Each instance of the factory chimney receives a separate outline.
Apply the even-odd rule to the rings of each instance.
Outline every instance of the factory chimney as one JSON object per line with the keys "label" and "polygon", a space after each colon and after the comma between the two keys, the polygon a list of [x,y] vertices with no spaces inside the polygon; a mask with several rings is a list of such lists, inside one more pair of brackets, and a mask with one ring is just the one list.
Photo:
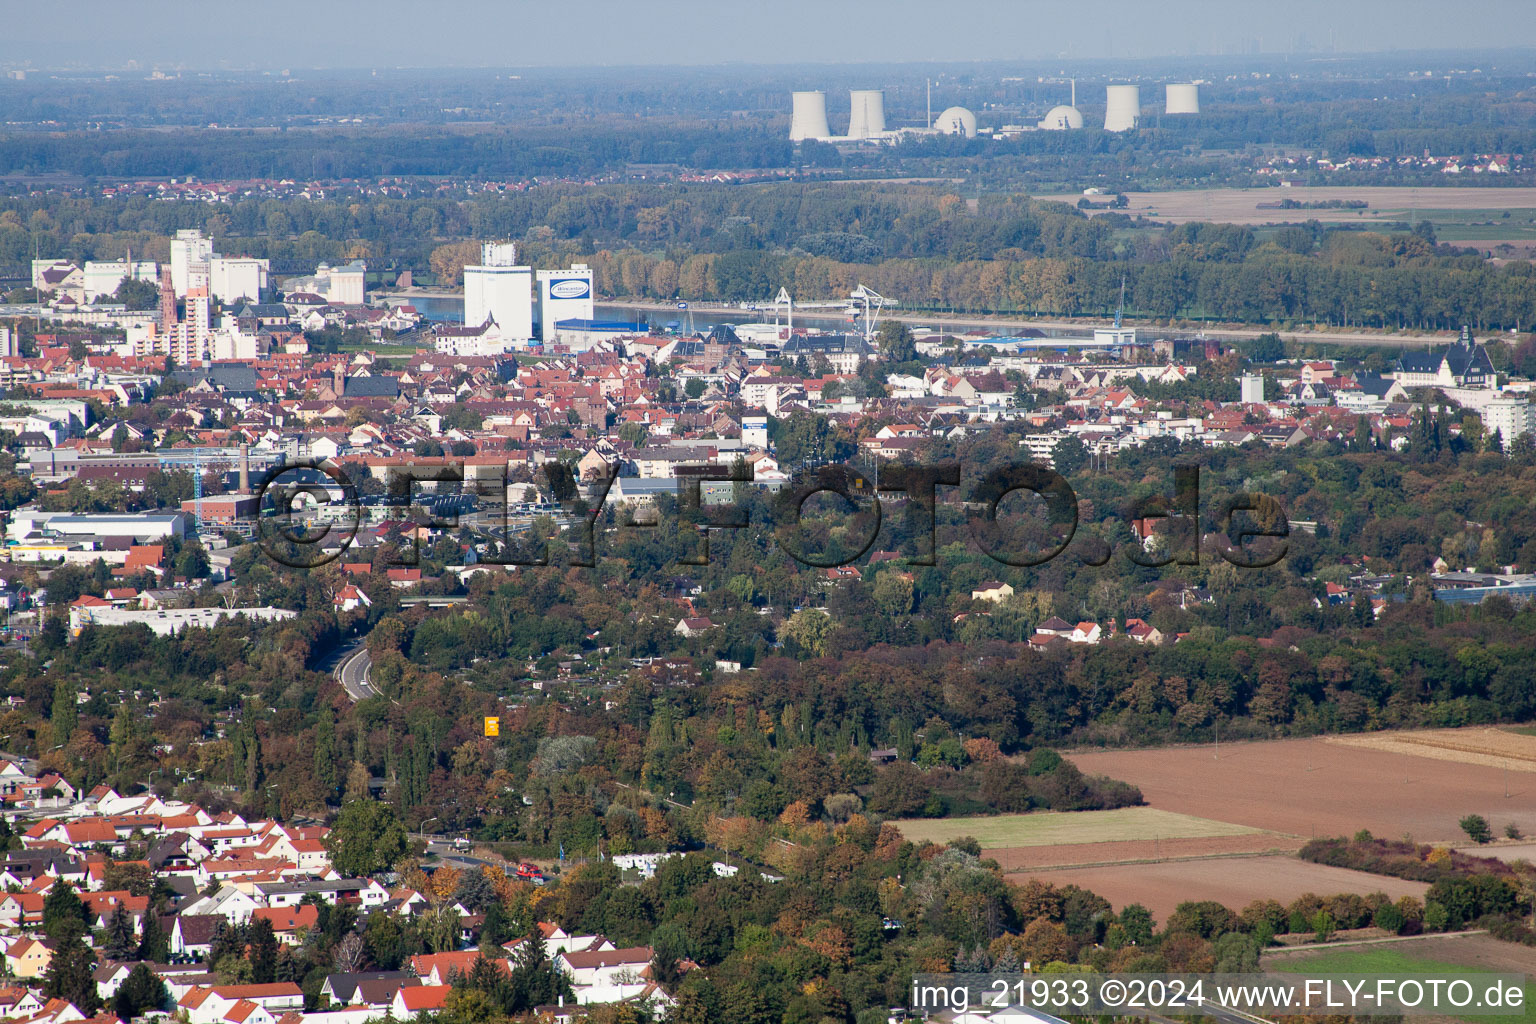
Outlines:
{"label": "factory chimney", "polygon": [[238,490],[241,495],[248,494],[250,490],[250,443],[242,443],[240,447],[240,462],[239,467]]}
{"label": "factory chimney", "polygon": [[161,309],[160,330],[163,335],[169,333],[170,329],[177,321],[176,293],[169,264],[163,264],[160,269],[160,299]]}

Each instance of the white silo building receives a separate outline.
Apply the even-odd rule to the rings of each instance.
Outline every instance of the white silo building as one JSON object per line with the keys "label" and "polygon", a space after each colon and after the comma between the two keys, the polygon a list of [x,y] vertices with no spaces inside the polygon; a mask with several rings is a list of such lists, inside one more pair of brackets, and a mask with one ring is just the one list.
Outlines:
{"label": "white silo building", "polygon": [[1121,132],[1133,130],[1139,126],[1141,110],[1139,86],[1131,85],[1113,85],[1108,87],[1104,130],[1112,132]]}
{"label": "white silo building", "polygon": [[1166,88],[1166,115],[1200,114],[1199,92],[1198,85],[1190,83],[1179,83],[1177,84],[1168,84]]}
{"label": "white silo building", "polygon": [[933,128],[942,134],[961,135],[967,138],[975,138],[977,131],[977,122],[974,113],[966,108],[956,106],[945,109],[935,120]]}
{"label": "white silo building", "polygon": [[883,90],[853,90],[850,95],[850,120],[847,137],[851,139],[866,139],[884,135],[885,129]]}
{"label": "white silo building", "polygon": [[829,138],[831,134],[827,118],[825,93],[820,91],[798,91],[793,93],[792,120],[790,134],[790,141],[819,140]]}
{"label": "white silo building", "polygon": [[480,327],[489,319],[495,322],[503,339],[525,343],[533,338],[533,293],[534,275],[531,267],[516,265],[516,243],[488,243],[482,245],[482,265],[465,266],[463,270],[465,321],[467,327]]}

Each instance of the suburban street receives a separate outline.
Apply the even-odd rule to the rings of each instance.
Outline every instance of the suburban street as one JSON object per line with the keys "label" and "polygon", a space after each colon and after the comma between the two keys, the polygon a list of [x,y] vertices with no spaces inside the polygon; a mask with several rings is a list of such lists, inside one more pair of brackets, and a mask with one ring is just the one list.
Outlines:
{"label": "suburban street", "polygon": [[343,653],[334,670],[335,677],[342,685],[353,702],[378,695],[378,691],[374,689],[369,681],[369,671],[371,667],[371,658],[366,647],[361,641]]}

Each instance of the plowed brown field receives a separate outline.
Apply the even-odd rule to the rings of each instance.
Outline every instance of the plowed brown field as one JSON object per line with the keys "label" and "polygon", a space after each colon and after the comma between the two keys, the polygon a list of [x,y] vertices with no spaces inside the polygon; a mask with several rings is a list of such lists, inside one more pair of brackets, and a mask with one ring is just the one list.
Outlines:
{"label": "plowed brown field", "polygon": [[1363,827],[1382,837],[1398,838],[1407,833],[1419,842],[1465,841],[1457,822],[1471,812],[1487,816],[1498,832],[1510,821],[1527,834],[1536,834],[1536,778],[1529,772],[1420,756],[1427,746],[1414,753],[1377,749],[1318,739],[1221,744],[1219,759],[1212,746],[1125,751],[1078,751],[1069,755],[1083,772],[1104,775],[1138,785],[1151,807],[1303,837],[1349,835]]}

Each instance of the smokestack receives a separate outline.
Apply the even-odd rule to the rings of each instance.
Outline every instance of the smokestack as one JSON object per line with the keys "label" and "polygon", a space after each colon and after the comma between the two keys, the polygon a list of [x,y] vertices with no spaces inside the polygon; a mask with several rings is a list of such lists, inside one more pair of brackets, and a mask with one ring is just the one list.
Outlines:
{"label": "smokestack", "polygon": [[240,447],[239,484],[238,490],[240,494],[248,494],[250,489],[250,477],[249,473],[250,467],[250,448],[249,443],[243,443]]}
{"label": "smokestack", "polygon": [[171,269],[169,265],[162,265],[160,276],[161,334],[168,334],[171,328],[177,321],[176,293],[173,282]]}

